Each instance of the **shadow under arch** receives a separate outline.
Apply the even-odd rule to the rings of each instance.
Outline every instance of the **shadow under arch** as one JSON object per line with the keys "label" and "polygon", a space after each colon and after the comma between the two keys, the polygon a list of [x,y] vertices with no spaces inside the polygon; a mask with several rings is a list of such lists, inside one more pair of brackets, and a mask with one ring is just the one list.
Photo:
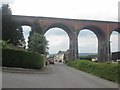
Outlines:
{"label": "shadow under arch", "polygon": [[85,30],[86,29],[91,31],[97,36],[98,42],[98,62],[103,62],[108,61],[109,53],[108,55],[109,49],[108,51],[109,47],[108,49],[108,44],[106,35],[102,30],[101,28],[94,25],[89,25],[85,26],[79,30],[78,30],[77,34],[79,34],[81,30]]}

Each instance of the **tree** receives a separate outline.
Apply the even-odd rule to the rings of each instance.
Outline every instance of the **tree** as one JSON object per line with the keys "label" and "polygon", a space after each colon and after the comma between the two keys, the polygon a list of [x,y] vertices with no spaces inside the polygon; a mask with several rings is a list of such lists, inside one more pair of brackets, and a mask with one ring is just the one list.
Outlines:
{"label": "tree", "polygon": [[33,34],[37,33],[42,34],[43,33],[43,29],[40,25],[40,22],[36,19],[37,20],[34,20],[32,25],[32,29],[30,33],[30,36]]}
{"label": "tree", "polygon": [[40,53],[40,54],[44,54],[47,55],[48,54],[47,49],[48,51],[48,47],[46,46],[48,46],[48,42],[45,37],[46,36],[42,35],[43,31],[43,29],[40,25],[40,22],[36,19],[34,22],[33,20],[32,29],[30,33],[30,36],[27,38],[29,39],[28,44],[28,50]]}
{"label": "tree", "polygon": [[14,45],[11,44],[8,44],[9,40],[7,41],[0,40],[0,49],[5,48],[10,48]]}
{"label": "tree", "polygon": [[8,4],[3,4],[2,7],[2,40],[8,41],[9,40],[8,44],[9,43],[11,43],[16,46],[22,46],[24,41],[24,37],[22,32],[23,32],[21,27],[19,23],[19,22],[16,21],[12,19],[12,13],[11,9],[10,9]]}
{"label": "tree", "polygon": [[[16,29],[18,32],[17,31],[18,35],[17,33],[16,37],[18,41],[17,45],[20,47],[24,47],[25,48],[26,47],[25,43],[26,45],[25,40],[25,39],[23,35],[23,30],[21,26],[19,26],[18,29]],[[18,25],[19,25],[19,24],[18,23]]]}
{"label": "tree", "polygon": [[28,50],[40,53],[41,54],[47,54],[48,52],[47,53],[48,46],[47,48],[48,42],[45,37],[46,36],[44,36],[40,34],[36,33],[37,34],[33,34],[33,35],[29,37]]}

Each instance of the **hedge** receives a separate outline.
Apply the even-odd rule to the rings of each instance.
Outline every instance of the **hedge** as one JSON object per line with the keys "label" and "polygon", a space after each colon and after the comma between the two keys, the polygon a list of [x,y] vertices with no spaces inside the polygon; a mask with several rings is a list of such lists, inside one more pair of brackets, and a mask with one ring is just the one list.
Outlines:
{"label": "hedge", "polygon": [[26,68],[37,69],[41,69],[43,67],[44,63],[44,57],[38,53],[28,51],[18,50],[13,49],[9,49],[5,48],[7,49],[2,49],[2,66],[9,67],[15,67]]}
{"label": "hedge", "polygon": [[90,60],[91,62],[92,58],[97,57],[97,55],[88,55],[86,56],[79,56],[79,59],[84,60]]}
{"label": "hedge", "polygon": [[117,79],[120,77],[118,77],[120,74],[120,72],[118,72],[118,68],[119,68],[118,64],[106,63],[98,63],[86,60],[76,60],[74,61],[68,62],[67,65],[71,67],[75,68],[79,70],[84,71],[88,73],[90,73],[94,75],[98,76],[105,79],[119,83],[120,83],[120,81]]}

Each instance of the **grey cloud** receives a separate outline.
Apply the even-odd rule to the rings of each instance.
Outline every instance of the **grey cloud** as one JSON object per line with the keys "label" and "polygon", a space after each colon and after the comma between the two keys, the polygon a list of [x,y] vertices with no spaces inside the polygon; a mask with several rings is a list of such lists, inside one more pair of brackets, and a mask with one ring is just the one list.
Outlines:
{"label": "grey cloud", "polygon": [[89,31],[81,31],[78,36],[81,37],[88,37],[95,38],[96,36],[96,38],[98,37],[94,34],[96,33],[92,33],[94,32],[87,30]]}
{"label": "grey cloud", "polygon": [[4,4],[9,3],[7,4],[15,2],[15,0],[1,0],[2,4]]}

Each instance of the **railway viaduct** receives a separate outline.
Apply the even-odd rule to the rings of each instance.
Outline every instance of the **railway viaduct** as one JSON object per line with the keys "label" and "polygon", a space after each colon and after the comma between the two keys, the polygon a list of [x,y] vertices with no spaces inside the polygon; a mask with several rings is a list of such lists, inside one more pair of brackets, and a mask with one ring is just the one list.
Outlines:
{"label": "railway viaduct", "polygon": [[57,27],[62,29],[68,34],[70,42],[69,45],[69,60],[76,60],[78,57],[78,35],[81,30],[88,29],[93,32],[97,36],[98,40],[98,61],[101,62],[108,61],[110,56],[110,36],[113,31],[116,31],[120,33],[120,24],[119,22],[105,21],[91,20],[87,20],[71,19],[58,18],[44,17],[27,16],[25,16],[13,15],[13,19],[14,19],[20,22],[21,26],[25,25],[32,26],[30,25],[34,22],[33,21],[37,19],[40,23],[40,24],[43,28],[44,29],[43,36],[50,28],[54,28]]}

